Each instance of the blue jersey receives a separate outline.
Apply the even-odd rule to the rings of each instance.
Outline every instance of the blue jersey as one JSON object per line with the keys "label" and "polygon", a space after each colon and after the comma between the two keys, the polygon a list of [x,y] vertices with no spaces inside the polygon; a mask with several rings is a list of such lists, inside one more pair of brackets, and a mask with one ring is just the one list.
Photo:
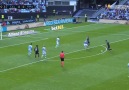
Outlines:
{"label": "blue jersey", "polygon": [[88,42],[86,41],[84,41],[84,44],[88,44]]}
{"label": "blue jersey", "polygon": [[28,50],[32,50],[32,45],[29,45],[28,48]]}
{"label": "blue jersey", "polygon": [[46,48],[44,46],[42,49],[42,52],[46,52]]}

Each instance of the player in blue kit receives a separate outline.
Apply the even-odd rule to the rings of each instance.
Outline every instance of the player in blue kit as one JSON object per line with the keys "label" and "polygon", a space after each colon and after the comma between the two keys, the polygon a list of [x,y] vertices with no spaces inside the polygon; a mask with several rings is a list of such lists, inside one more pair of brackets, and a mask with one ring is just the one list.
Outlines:
{"label": "player in blue kit", "polygon": [[46,47],[44,45],[42,48],[42,56],[40,57],[45,57],[46,59]]}
{"label": "player in blue kit", "polygon": [[32,52],[32,43],[30,43],[30,45],[28,47],[28,55],[30,56]]}
{"label": "player in blue kit", "polygon": [[86,49],[88,46],[88,41],[86,39],[84,42],[84,48]]}

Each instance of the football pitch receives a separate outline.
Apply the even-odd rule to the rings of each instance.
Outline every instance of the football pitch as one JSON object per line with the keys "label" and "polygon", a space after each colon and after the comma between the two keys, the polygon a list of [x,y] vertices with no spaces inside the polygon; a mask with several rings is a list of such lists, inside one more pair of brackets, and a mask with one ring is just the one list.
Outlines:
{"label": "football pitch", "polygon": [[[109,24],[105,24],[83,23],[78,24],[64,24],[64,29],[55,31],[50,30],[50,26],[44,27],[32,28],[29,30],[34,30],[38,32],[35,34],[23,36],[9,38],[5,37],[8,32],[3,33],[4,37],[0,42],[0,90],[129,90],[129,68],[127,65],[129,62],[129,25]],[[34,49],[30,57],[28,54],[28,45],[32,42],[33,48],[37,45],[39,46],[40,58],[34,58]],[[65,54],[65,63],[63,68],[61,68],[59,54],[63,50]],[[85,50],[83,44],[88,35],[90,39],[90,46]],[[46,45],[47,53],[47,58],[41,58],[42,51],[41,48]],[[105,40],[109,40],[111,47],[111,51],[106,51],[106,45]],[[55,48],[56,42],[56,37],[60,37],[60,46],[57,48]]]}

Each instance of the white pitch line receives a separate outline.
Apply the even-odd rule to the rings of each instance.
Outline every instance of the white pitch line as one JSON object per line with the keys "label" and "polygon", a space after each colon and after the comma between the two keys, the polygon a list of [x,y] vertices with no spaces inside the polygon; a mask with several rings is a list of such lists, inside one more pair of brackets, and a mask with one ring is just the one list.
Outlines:
{"label": "white pitch line", "polygon": [[[70,59],[66,59],[66,61],[79,59],[83,59],[84,58],[97,56],[103,54],[107,51],[107,48],[105,46],[101,46],[105,48],[105,50],[103,52],[92,55],[83,57],[75,58]],[[60,61],[58,60],[47,60],[50,61]],[[43,59],[42,61],[44,61]]]}
{"label": "white pitch line", "polygon": [[[41,60],[34,62],[30,62],[32,63],[25,64],[15,67],[3,70],[0,71],[0,72],[4,72],[16,69],[22,67],[30,65],[36,63],[43,61],[45,61],[41,59]],[[129,38],[125,39],[112,42],[110,43],[115,43],[127,40],[129,40]],[[85,49],[80,49],[82,50],[79,50],[67,53],[65,54],[68,54],[76,52],[83,50]],[[51,59],[57,57],[59,57],[59,55],[45,59],[46,60]],[[103,45],[100,45],[92,47],[91,48],[99,47],[100,46],[104,46],[106,44],[101,44]],[[89,47],[88,49],[90,49]]]}
{"label": "white pitch line", "polygon": [[[20,43],[20,44],[13,44],[13,45],[3,46],[3,47],[0,47],[0,48],[10,47],[10,46],[21,45],[21,44],[25,44],[30,42]],[[66,29],[73,29],[73,28],[85,27],[85,26],[96,25],[96,24],[88,24],[88,25],[78,26],[78,27],[66,28]],[[40,40],[31,41],[32,42],[40,41]],[[47,31],[46,33],[48,33]],[[43,34],[43,33],[40,33]],[[34,34],[33,35],[34,35]],[[9,38],[10,39],[10,38]],[[42,40],[42,39],[41,39]]]}
{"label": "white pitch line", "polygon": [[97,54],[92,55],[79,58],[78,58],[66,59],[69,60],[81,59],[89,57],[97,56],[103,54],[107,51],[107,48],[105,46],[101,46],[105,48],[106,49],[102,52]]}
{"label": "white pitch line", "polygon": [[[34,62],[30,62],[32,63],[25,64],[15,67],[7,69],[0,71],[1,72],[3,72],[11,70],[25,66],[27,66],[38,62],[45,61],[41,59],[41,60]],[[129,40],[129,38],[125,38],[127,39],[117,40],[119,41],[109,42],[111,43],[115,43],[127,40]],[[80,49],[82,50],[79,50],[67,53],[65,54],[68,54],[76,52],[83,50],[85,49]],[[51,59],[57,57],[59,57],[59,55],[45,59],[46,60]],[[100,46],[104,46],[106,44],[101,44],[103,45],[100,45],[92,47],[91,48],[99,47]],[[90,49],[89,47],[88,49]],[[40,41],[40,40],[39,39],[39,41]],[[27,43],[28,43],[28,42],[27,41]],[[24,43],[23,42],[23,44],[24,44]],[[2,48],[2,47],[1,46],[1,48]]]}
{"label": "white pitch line", "polygon": [[[24,42],[26,43],[15,44],[6,46],[0,47],[1,48],[3,48],[12,46],[24,44],[25,44],[30,42]],[[95,24],[89,24],[87,25],[79,26],[77,27],[68,28],[66,29],[70,29],[82,27],[93,25],[97,25]],[[41,41],[39,40],[34,40],[36,41],[32,41],[32,42]],[[14,37],[12,38],[17,38],[15,37]],[[11,38],[10,38],[8,39],[13,39]],[[47,31],[46,33],[48,33]],[[41,34],[43,34],[42,32]],[[35,35],[37,35],[36,33]],[[24,35],[23,37],[25,37]],[[33,33],[33,35],[34,35],[34,34]],[[48,39],[48,38],[47,37],[47,39]],[[41,40],[42,40],[42,39],[41,38]]]}
{"label": "white pitch line", "polygon": [[[59,57],[59,55],[53,57],[51,57],[44,60],[41,59],[41,60],[33,62],[26,64],[21,65],[16,67],[11,68],[0,71],[0,72],[4,72],[16,69],[22,67],[30,65],[43,61],[54,58]],[[67,54],[68,54],[80,51],[84,50],[86,49],[79,49],[81,50],[72,51],[74,52],[64,53]],[[97,46],[95,46],[87,49],[95,48],[103,45],[99,45]]]}
{"label": "white pitch line", "polygon": [[43,39],[32,41],[22,43],[10,45],[1,47],[0,48],[3,48],[13,46],[20,45],[32,42],[35,42],[43,40],[47,40],[49,38],[45,38]]}
{"label": "white pitch line", "polygon": [[16,37],[11,37],[3,39],[4,40],[8,40],[12,39],[16,38],[14,39],[21,38],[30,38],[28,37],[32,38],[36,38],[39,39],[43,37],[38,37],[26,36],[19,36],[21,37],[18,36]]}

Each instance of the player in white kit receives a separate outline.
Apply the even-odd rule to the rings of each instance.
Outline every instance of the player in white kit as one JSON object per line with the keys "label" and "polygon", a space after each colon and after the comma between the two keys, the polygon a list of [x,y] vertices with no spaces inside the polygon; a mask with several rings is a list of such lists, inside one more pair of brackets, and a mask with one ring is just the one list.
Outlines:
{"label": "player in white kit", "polygon": [[56,39],[56,47],[55,45],[56,48],[59,47],[60,42],[60,38],[58,36]]}
{"label": "player in white kit", "polygon": [[44,45],[42,48],[42,57],[46,58],[46,47]]}
{"label": "player in white kit", "polygon": [[84,42],[84,48],[86,49],[88,46],[88,41],[86,39]]}
{"label": "player in white kit", "polygon": [[30,45],[28,47],[28,55],[30,56],[32,52],[32,43],[30,43]]}

